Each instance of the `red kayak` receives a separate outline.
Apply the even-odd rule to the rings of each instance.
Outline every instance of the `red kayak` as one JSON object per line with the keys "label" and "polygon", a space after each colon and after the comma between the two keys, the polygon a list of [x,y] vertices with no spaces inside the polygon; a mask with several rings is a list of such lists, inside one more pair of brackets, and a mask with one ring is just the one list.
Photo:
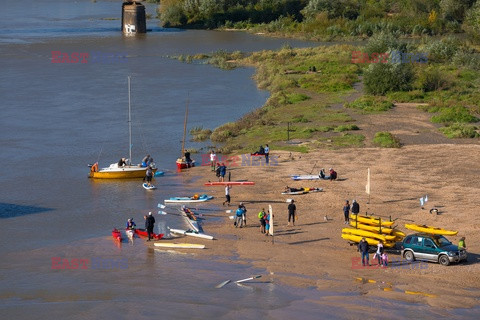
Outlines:
{"label": "red kayak", "polygon": [[112,237],[116,240],[121,241],[122,239],[122,237],[120,231],[118,229],[114,228],[112,232]]}
{"label": "red kayak", "polygon": [[[148,237],[148,233],[147,233],[146,229],[135,229],[135,232],[138,236],[143,237]],[[163,239],[164,234],[158,234],[152,233],[153,239],[160,240],[162,237]]]}
{"label": "red kayak", "polygon": [[221,186],[228,185],[255,185],[255,182],[249,181],[229,181],[227,182],[208,182],[203,185],[208,186],[216,186],[223,185]]}

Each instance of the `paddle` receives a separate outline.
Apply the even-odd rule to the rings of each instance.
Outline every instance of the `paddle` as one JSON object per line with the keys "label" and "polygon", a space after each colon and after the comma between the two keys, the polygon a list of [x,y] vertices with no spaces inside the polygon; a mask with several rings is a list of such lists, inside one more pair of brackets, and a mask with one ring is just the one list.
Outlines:
{"label": "paddle", "polygon": [[217,288],[221,288],[227,284],[231,282],[231,280],[227,280],[225,281],[224,281],[216,286],[214,287]]}
{"label": "paddle", "polygon": [[236,284],[251,280],[256,279],[262,277],[261,275],[256,275],[248,278],[235,281],[235,283],[238,283]]}

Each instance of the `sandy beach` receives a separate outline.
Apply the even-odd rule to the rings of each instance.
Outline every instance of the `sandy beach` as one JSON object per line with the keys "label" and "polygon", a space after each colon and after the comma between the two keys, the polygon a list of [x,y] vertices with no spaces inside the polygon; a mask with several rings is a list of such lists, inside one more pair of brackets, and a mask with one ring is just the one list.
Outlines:
{"label": "sandy beach", "polygon": [[[257,267],[266,269],[274,280],[293,286],[314,286],[321,290],[360,291],[365,294],[450,308],[477,306],[480,293],[479,258],[480,225],[475,218],[478,208],[474,199],[479,190],[479,183],[474,179],[479,169],[476,155],[480,154],[480,146],[468,144],[434,144],[405,146],[399,149],[364,148],[357,149],[323,150],[302,154],[272,151],[270,157],[277,157],[278,166],[242,166],[230,167],[232,181],[239,180],[255,181],[255,186],[235,186],[231,188],[232,205],[217,214],[224,217],[220,223],[205,221],[204,228],[206,233],[214,235],[218,240],[212,241],[189,238],[189,242],[206,244],[208,248],[196,257],[238,263],[250,263]],[[356,199],[360,205],[360,213],[368,212],[387,219],[392,218],[399,229],[409,234],[414,232],[404,228],[405,223],[425,224],[459,231],[457,236],[447,237],[456,245],[460,237],[465,235],[469,256],[469,263],[455,264],[446,267],[433,263],[410,265],[401,260],[399,253],[391,252],[390,259],[395,261],[386,268],[358,268],[359,253],[340,236],[344,226],[342,209],[345,199]],[[201,175],[198,186],[216,197],[212,203],[221,206],[224,199],[224,187],[203,187],[203,182],[217,179],[207,166],[183,173],[187,175]],[[334,168],[339,174],[338,181],[294,181],[289,178],[291,174],[317,173],[321,167]],[[275,238],[267,237],[260,232],[257,214],[263,208],[267,209],[271,203],[275,218]],[[248,208],[246,228],[235,228],[226,210],[234,210],[240,201]],[[323,187],[323,192],[292,196],[280,195],[286,185],[293,187]],[[297,222],[295,226],[287,226],[287,198],[294,198],[297,206]],[[368,167],[371,171],[371,196],[369,204],[365,188]],[[422,211],[418,199],[427,194],[429,200]],[[439,215],[429,214],[429,208],[439,208]],[[370,263],[377,265],[371,254]]]}

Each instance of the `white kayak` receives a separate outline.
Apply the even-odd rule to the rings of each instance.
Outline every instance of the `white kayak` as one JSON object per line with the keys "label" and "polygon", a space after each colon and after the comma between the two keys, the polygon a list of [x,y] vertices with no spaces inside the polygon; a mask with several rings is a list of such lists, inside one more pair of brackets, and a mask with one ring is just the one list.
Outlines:
{"label": "white kayak", "polygon": [[322,178],[318,175],[293,175],[291,176],[292,180],[319,180]]}
{"label": "white kayak", "polygon": [[147,183],[143,183],[142,185],[144,189],[149,190],[154,190],[158,188],[153,185],[148,186],[148,185]]}
{"label": "white kayak", "polygon": [[188,230],[174,229],[171,228],[169,229],[171,233],[179,234],[189,236],[206,239],[211,240],[215,239],[213,238],[215,237],[201,233],[196,232],[192,230]]}
{"label": "white kayak", "polygon": [[213,199],[213,196],[201,195],[201,196],[197,198],[195,197],[173,197],[169,199],[164,200],[164,203],[189,203],[204,202]]}
{"label": "white kayak", "polygon": [[195,249],[204,249],[205,247],[205,245],[200,244],[180,243],[174,243],[160,242],[156,242],[155,241],[154,246],[159,247],[172,248],[176,248]]}

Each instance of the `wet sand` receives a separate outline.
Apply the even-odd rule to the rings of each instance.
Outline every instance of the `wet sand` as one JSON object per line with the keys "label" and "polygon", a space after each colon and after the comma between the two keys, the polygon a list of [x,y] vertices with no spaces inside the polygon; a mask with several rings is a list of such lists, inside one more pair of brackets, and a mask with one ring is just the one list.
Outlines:
{"label": "wet sand", "polygon": [[[478,157],[480,146],[471,144],[433,144],[405,146],[399,149],[364,148],[357,149],[323,150],[302,154],[271,150],[271,156],[278,157],[278,166],[245,166],[229,167],[233,181],[238,180],[255,181],[255,186],[235,186],[231,188],[232,205],[217,213],[199,209],[199,213],[222,216],[221,222],[204,221],[205,233],[214,235],[218,240],[211,241],[189,237],[181,242],[204,243],[208,247],[196,257],[212,260],[243,264],[252,263],[254,267],[265,268],[274,280],[292,286],[315,287],[321,290],[344,292],[358,292],[368,296],[422,303],[441,308],[465,308],[477,306],[480,296],[480,244],[479,224],[477,218],[478,205],[475,200],[480,184],[476,179],[479,171]],[[414,265],[396,262],[385,268],[369,268],[355,267],[358,263],[359,253],[340,236],[344,226],[342,209],[345,199],[359,201],[361,214],[366,212],[395,220],[397,227],[409,234],[414,233],[404,228],[405,223],[425,224],[459,231],[458,235],[447,237],[456,245],[460,237],[465,236],[469,255],[469,263],[455,264],[446,267],[433,263]],[[317,173],[321,167],[336,169],[340,178],[336,181],[294,181],[289,178],[291,174]],[[267,209],[271,203],[275,218],[275,238],[267,237],[260,232],[257,214],[263,208]],[[244,202],[248,210],[246,228],[235,228],[226,210],[235,210],[239,202]],[[209,208],[213,204],[221,206],[224,199],[224,187],[205,187],[199,182],[198,186],[216,198],[198,208]],[[286,185],[293,187],[321,187],[323,192],[292,196],[280,195]],[[294,226],[287,227],[287,198],[295,198],[299,218]],[[202,176],[198,181],[217,181],[209,167],[200,167],[182,174]],[[371,168],[371,198],[367,205],[368,196],[365,192],[367,168]],[[430,198],[423,211],[420,206],[419,198],[426,195]],[[399,252],[390,252],[390,260],[400,260]],[[428,213],[433,206],[439,209],[438,215]],[[369,263],[376,265],[372,254]]]}

